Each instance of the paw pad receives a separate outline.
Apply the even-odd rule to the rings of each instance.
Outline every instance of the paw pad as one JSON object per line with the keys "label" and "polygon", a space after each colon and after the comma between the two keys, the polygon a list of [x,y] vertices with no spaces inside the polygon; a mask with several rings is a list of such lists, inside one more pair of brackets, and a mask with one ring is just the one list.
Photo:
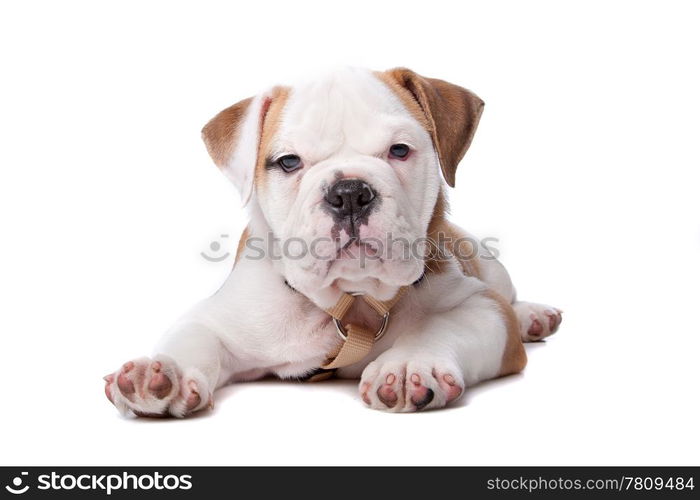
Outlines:
{"label": "paw pad", "polygon": [[162,365],[156,361],[151,366],[152,373],[148,388],[149,392],[158,399],[163,399],[169,394],[173,386],[171,381],[168,376],[161,372]]}

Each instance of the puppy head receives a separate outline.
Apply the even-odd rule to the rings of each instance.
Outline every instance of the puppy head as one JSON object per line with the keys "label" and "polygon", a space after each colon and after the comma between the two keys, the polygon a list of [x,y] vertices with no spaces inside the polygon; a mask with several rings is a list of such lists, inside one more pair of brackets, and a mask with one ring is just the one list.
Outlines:
{"label": "puppy head", "polygon": [[382,300],[391,298],[399,287],[414,282],[424,271],[425,240],[443,180],[454,187],[456,167],[471,143],[484,103],[470,91],[443,81],[423,77],[405,68],[378,73],[350,68],[293,88],[278,87],[236,104],[218,114],[203,128],[203,137],[212,158],[237,187],[245,204],[250,202],[273,238],[277,264],[289,283],[323,307],[333,304],[341,291],[361,291]]}

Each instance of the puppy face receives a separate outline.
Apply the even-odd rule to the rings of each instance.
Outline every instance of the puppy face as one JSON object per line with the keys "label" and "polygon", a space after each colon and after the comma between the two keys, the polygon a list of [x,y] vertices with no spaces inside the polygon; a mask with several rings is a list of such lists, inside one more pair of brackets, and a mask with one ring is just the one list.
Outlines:
{"label": "puppy face", "polygon": [[454,183],[454,172],[471,139],[483,105],[477,97],[462,88],[436,80],[425,79],[407,70],[378,73],[350,68],[293,88],[277,87],[261,95],[232,106],[215,117],[202,132],[213,159],[236,184],[245,202],[250,201],[273,235],[281,272],[291,285],[323,306],[333,304],[340,291],[363,291],[381,300],[391,298],[398,288],[419,279],[424,269],[425,239],[443,181],[440,170],[449,184]]}

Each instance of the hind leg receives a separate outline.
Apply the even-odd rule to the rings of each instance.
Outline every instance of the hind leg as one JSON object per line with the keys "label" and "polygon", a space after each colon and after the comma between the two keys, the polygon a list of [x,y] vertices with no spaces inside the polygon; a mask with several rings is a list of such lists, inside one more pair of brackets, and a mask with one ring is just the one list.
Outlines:
{"label": "hind leg", "polygon": [[518,319],[520,327],[520,335],[523,342],[532,342],[541,340],[551,335],[556,332],[562,320],[562,312],[560,309],[543,304],[519,301],[515,301],[512,305]]}

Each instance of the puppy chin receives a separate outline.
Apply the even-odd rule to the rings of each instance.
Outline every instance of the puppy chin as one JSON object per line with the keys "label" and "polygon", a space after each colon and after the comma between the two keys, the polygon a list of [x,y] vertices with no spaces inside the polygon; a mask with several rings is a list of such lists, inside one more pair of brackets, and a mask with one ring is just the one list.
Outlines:
{"label": "puppy chin", "polygon": [[343,293],[360,293],[369,295],[379,300],[391,300],[398,291],[400,287],[412,284],[422,276],[425,264],[420,260],[392,262],[369,261],[362,266],[356,261],[336,260],[330,266],[325,276],[304,272],[300,269],[288,276],[289,283],[296,289],[310,299],[320,307],[326,309],[335,305]]}

